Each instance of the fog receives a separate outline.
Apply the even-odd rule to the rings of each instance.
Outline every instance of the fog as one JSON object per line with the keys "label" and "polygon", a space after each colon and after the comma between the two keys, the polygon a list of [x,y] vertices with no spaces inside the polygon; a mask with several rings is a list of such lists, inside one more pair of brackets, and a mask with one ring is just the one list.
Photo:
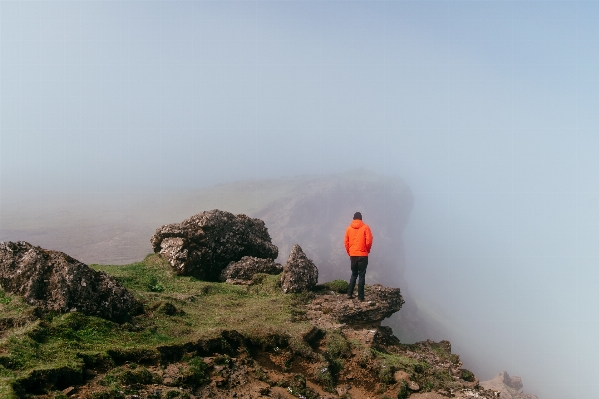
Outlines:
{"label": "fog", "polygon": [[444,336],[423,338],[448,339],[482,380],[503,370],[522,377],[525,391],[545,399],[594,397],[597,390],[598,321],[599,235],[599,75],[599,2],[584,1],[337,1],[242,2],[168,1],[4,1],[0,1],[0,212],[1,233],[43,225],[48,211],[92,207],[105,198],[117,204],[106,220],[127,220],[127,209],[144,206],[144,201],[167,201],[173,193],[233,181],[310,174],[328,174],[363,168],[382,174],[402,176],[412,190],[415,204],[404,234],[407,276],[413,296],[444,326]]}

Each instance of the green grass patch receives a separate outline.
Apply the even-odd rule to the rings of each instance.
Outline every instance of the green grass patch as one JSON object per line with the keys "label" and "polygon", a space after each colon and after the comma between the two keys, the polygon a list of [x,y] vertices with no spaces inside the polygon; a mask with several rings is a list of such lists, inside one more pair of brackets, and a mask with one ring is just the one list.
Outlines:
{"label": "green grass patch", "polygon": [[16,399],[17,397],[12,387],[13,382],[14,384],[14,379],[10,378],[2,377],[0,377],[0,398],[12,399]]}
{"label": "green grass patch", "polygon": [[317,285],[316,288],[317,290],[326,291],[332,291],[341,294],[346,294],[348,290],[349,285],[347,281],[343,280],[334,280],[332,281]]}
{"label": "green grass patch", "polygon": [[421,373],[430,367],[427,362],[419,362],[409,357],[388,353],[382,352],[372,349],[372,353],[380,363],[380,368],[379,377],[391,381],[390,379],[395,371],[404,370],[410,374],[415,373]]}
{"label": "green grass patch", "polygon": [[8,295],[2,290],[0,288],[0,305],[5,305],[9,304],[12,300],[12,297]]}

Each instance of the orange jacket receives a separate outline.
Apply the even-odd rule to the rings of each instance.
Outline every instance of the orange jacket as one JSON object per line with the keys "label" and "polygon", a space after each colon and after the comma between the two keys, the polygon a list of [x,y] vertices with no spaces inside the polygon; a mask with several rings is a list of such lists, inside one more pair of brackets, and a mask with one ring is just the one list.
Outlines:
{"label": "orange jacket", "polygon": [[358,219],[354,219],[346,230],[344,242],[347,253],[351,256],[368,256],[372,246],[373,238],[370,227]]}

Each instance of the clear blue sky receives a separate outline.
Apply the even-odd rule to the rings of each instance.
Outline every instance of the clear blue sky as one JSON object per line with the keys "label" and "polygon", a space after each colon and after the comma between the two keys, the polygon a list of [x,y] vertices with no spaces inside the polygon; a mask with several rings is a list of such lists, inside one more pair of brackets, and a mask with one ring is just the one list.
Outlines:
{"label": "clear blue sky", "polygon": [[546,399],[571,397],[590,398],[596,389],[599,325],[597,321],[599,262],[599,1],[272,1],[268,2],[142,1],[0,1],[0,199],[5,203],[34,195],[163,190],[202,186],[234,180],[344,171],[358,167],[403,176],[415,193],[414,213],[406,234],[406,251],[415,289],[455,325],[454,348],[476,347],[493,365],[477,364],[483,375],[505,370],[523,377],[526,390]]}

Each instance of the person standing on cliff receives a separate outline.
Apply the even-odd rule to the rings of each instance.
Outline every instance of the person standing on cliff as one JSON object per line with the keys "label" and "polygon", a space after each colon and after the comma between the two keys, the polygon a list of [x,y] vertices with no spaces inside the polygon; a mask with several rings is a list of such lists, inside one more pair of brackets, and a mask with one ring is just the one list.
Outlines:
{"label": "person standing on cliff", "polygon": [[364,301],[364,295],[365,275],[368,262],[368,255],[370,252],[373,240],[373,236],[369,226],[362,222],[362,216],[360,212],[356,212],[350,225],[347,227],[344,240],[345,247],[347,252],[350,257],[352,274],[350,280],[347,294],[349,298],[353,298],[353,294],[356,281],[358,278],[358,301]]}

